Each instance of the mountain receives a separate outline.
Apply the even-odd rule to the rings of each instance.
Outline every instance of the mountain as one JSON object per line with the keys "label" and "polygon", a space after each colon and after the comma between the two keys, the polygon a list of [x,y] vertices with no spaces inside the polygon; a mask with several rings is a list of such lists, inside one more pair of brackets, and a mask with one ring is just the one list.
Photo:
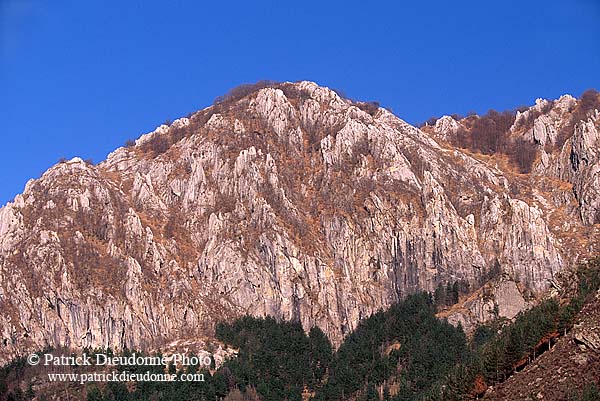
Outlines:
{"label": "mountain", "polygon": [[[600,374],[600,293],[599,291],[578,317],[574,329],[556,343],[549,352],[545,352],[520,372],[512,376],[505,382],[490,389],[485,399],[490,401],[495,400],[532,400],[536,399],[557,400],[580,399],[572,396],[585,392],[586,386],[597,385]],[[595,396],[581,399],[590,400],[598,400],[597,389]]]}
{"label": "mountain", "polygon": [[[208,108],[160,127],[110,154],[106,160],[94,166],[78,158],[59,162],[36,180],[28,181],[24,192],[0,210],[0,364],[28,351],[50,346],[152,349],[176,341],[213,338],[215,324],[248,314],[299,321],[306,330],[318,325],[336,345],[364,318],[422,289],[439,294],[450,288],[455,299],[443,316],[468,328],[499,316],[511,318],[558,284],[561,272],[598,252],[600,229],[599,97],[595,92],[578,100],[566,95],[553,102],[542,100],[506,119],[501,115],[444,117],[419,130],[374,103],[352,101],[311,82],[287,83],[264,82],[235,89]],[[480,139],[496,135],[492,145]]]}

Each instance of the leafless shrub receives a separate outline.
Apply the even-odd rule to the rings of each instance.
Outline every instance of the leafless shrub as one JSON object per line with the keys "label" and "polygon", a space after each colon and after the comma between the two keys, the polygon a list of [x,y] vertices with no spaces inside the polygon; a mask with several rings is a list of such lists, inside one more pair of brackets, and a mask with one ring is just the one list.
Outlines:
{"label": "leafless shrub", "polygon": [[156,156],[166,152],[169,148],[171,144],[168,139],[163,135],[155,135],[151,138],[142,145],[142,150],[145,152],[152,152]]}
{"label": "leafless shrub", "polygon": [[127,148],[131,148],[135,146],[135,141],[130,139],[129,139],[125,142],[125,147]]}
{"label": "leafless shrub", "polygon": [[360,177],[355,183],[355,192],[354,196],[355,202],[359,208],[356,210],[363,210],[366,199],[370,196],[371,193],[375,191],[376,185],[372,178],[368,177]]}
{"label": "leafless shrub", "polygon": [[339,89],[333,88],[330,89],[337,94],[341,99],[348,100],[352,101],[352,99],[351,99],[347,96],[345,92]]}
{"label": "leafless shrub", "polygon": [[345,124],[342,120],[337,123],[333,124],[322,122],[318,122],[315,124],[310,126],[302,125],[301,128],[305,134],[306,144],[310,152],[318,152],[320,149],[321,140],[328,136],[335,138],[338,132],[343,128]]}
{"label": "leafless shrub", "polygon": [[[460,121],[465,119],[469,119],[470,117],[477,116],[476,112],[471,110],[466,113],[466,115],[464,115],[457,113],[450,114],[450,117],[457,121]],[[434,116],[416,125],[420,128],[423,127],[427,125],[430,126],[434,126],[438,119],[442,117],[436,117]]]}
{"label": "leafless shrub", "polygon": [[311,92],[307,89],[299,89],[296,85],[290,84],[279,84],[275,86],[279,89],[281,89],[286,97],[291,100],[296,100],[303,101],[311,97]]}
{"label": "leafless shrub", "polygon": [[[527,113],[526,117],[519,120],[516,126],[517,129],[523,129],[527,130],[532,127],[535,120],[542,115],[547,114],[552,109],[554,105],[554,101],[549,101],[540,109],[532,109]],[[515,110],[522,112],[529,110],[528,106],[521,106]]]}
{"label": "leafless shrub", "polygon": [[576,107],[575,108],[568,123],[560,129],[557,139],[557,146],[560,150],[569,137],[573,134],[575,125],[580,121],[585,120],[588,118],[589,113],[595,109],[600,109],[600,95],[598,91],[594,89],[587,89],[581,96]]}
{"label": "leafless shrub", "polygon": [[516,163],[518,167],[520,172],[525,174],[530,173],[537,154],[537,147],[535,143],[524,140],[523,138],[519,138],[509,149],[509,155],[512,160]]}
{"label": "leafless shrub", "polygon": [[417,149],[407,149],[407,151],[403,153],[406,159],[409,161],[412,172],[422,181],[424,177],[424,172],[429,168],[424,158],[419,155]]}
{"label": "leafless shrub", "polygon": [[[515,111],[508,111],[500,112],[493,110],[489,110],[484,116],[478,117],[470,117],[465,122],[465,127],[459,130],[453,140],[453,145],[473,151],[489,155],[498,154],[504,154],[508,155],[510,159],[518,168],[521,173],[530,173],[537,154],[537,147],[534,142],[529,142],[521,138],[515,140],[510,137],[510,129],[514,123],[515,119]],[[541,112],[546,112],[550,110],[551,106],[546,106]]]}
{"label": "leafless shrub", "polygon": [[168,239],[178,239],[176,235],[181,232],[182,222],[184,219],[181,215],[179,210],[175,207],[171,206],[168,214],[167,215],[166,223],[163,226],[163,236]]}
{"label": "leafless shrub", "polygon": [[215,199],[214,212],[217,213],[219,212],[224,214],[228,213],[232,213],[235,211],[237,202],[235,196],[226,193],[220,192],[215,193]]}
{"label": "leafless shrub", "polygon": [[422,122],[417,124],[418,127],[421,128],[425,126],[434,126],[439,118],[440,117],[430,117],[430,118]]}
{"label": "leafless shrub", "polygon": [[252,386],[248,386],[243,393],[237,388],[235,388],[228,393],[222,401],[260,401],[261,399],[257,391]]}
{"label": "leafless shrub", "polygon": [[498,112],[494,110],[489,110],[485,115],[474,120],[470,128],[467,132],[468,137],[464,138],[458,137],[459,140],[466,140],[464,144],[458,145],[468,145],[473,150],[479,151],[485,154],[493,154],[497,152],[501,152],[505,150],[508,144],[508,139],[509,130],[514,122],[515,117],[515,113],[511,111]]}
{"label": "leafless shrub", "polygon": [[370,154],[370,146],[368,138],[364,137],[353,144],[352,150],[352,155],[349,159],[349,162],[354,165],[361,161],[362,156],[366,156]]}
{"label": "leafless shrub", "polygon": [[355,103],[357,107],[361,109],[363,111],[371,115],[371,116],[375,116],[380,106],[379,102],[373,101],[369,101],[371,102],[357,102]]}
{"label": "leafless shrub", "polygon": [[588,112],[595,109],[600,109],[600,94],[597,90],[593,89],[587,89],[582,95],[580,99],[579,106],[580,110],[578,111],[583,115],[587,115]]}
{"label": "leafless shrub", "polygon": [[186,137],[191,133],[189,127],[190,126],[174,126],[169,129],[170,142],[173,144],[178,142],[182,139]]}
{"label": "leafless shrub", "polygon": [[271,87],[278,84],[276,81],[266,80],[262,80],[252,84],[243,84],[236,87],[232,89],[227,93],[223,96],[219,96],[214,100],[215,105],[220,104],[227,104],[235,102],[259,90],[264,88]]}

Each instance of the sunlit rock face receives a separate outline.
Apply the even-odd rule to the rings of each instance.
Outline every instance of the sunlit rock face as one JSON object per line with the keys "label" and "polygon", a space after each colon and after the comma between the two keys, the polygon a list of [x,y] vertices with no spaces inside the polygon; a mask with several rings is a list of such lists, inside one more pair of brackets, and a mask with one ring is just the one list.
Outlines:
{"label": "sunlit rock face", "polygon": [[[438,137],[411,126],[385,110],[340,98],[335,92],[310,82],[277,84],[231,98],[141,137],[130,147],[117,149],[102,163],[92,166],[77,158],[55,165],[0,211],[0,361],[48,345],[154,349],[170,342],[213,335],[214,323],[248,314],[300,321],[306,329],[318,324],[336,344],[365,317],[413,292],[456,282],[468,283],[472,292],[491,280],[514,283],[497,285],[499,309],[512,315],[530,303],[523,298],[544,292],[560,269],[594,251],[597,243],[593,224],[599,205],[597,116],[578,124],[562,149],[539,160],[533,173],[526,176],[498,167],[497,163],[448,146]],[[552,124],[570,113],[565,109],[535,123],[528,137],[543,144],[553,140]],[[489,318],[481,301],[455,320],[469,322]],[[440,135],[450,135],[460,124],[449,117],[435,126]]]}

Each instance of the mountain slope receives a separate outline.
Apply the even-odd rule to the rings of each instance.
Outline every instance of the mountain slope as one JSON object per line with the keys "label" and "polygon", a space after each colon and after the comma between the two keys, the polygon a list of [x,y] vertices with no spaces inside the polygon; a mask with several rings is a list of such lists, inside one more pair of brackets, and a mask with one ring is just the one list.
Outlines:
{"label": "mountain slope", "polygon": [[597,384],[600,376],[600,292],[598,292],[584,308],[579,315],[573,330],[558,340],[557,344],[536,359],[522,371],[515,374],[505,382],[498,385],[488,391],[484,400],[533,400],[537,399],[552,400],[565,400],[581,393],[588,385]]}
{"label": "mountain slope", "polygon": [[[212,106],[141,137],[131,146],[118,149],[96,167],[77,158],[55,165],[0,211],[0,361],[46,345],[150,348],[172,340],[212,335],[215,323],[245,314],[268,315],[300,321],[305,329],[318,324],[336,344],[364,317],[420,289],[433,291],[439,286],[460,282],[471,291],[492,280],[490,288],[461,306],[449,319],[467,324],[499,314],[512,318],[530,297],[549,288],[555,275],[570,263],[597,251],[598,227],[590,217],[598,208],[593,197],[598,189],[598,113],[576,126],[563,147],[536,161],[531,174],[520,174],[499,157],[482,155],[451,146],[434,133],[412,127],[385,110],[366,103],[353,102],[311,82],[262,85],[236,90]],[[551,124],[567,121],[574,112],[567,109]],[[572,154],[582,161],[575,167]]]}

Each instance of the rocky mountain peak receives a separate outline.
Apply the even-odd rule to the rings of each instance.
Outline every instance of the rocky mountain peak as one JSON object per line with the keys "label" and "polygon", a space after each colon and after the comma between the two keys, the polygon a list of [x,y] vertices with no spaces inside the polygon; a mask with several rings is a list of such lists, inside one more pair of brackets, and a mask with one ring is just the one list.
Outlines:
{"label": "rocky mountain peak", "polygon": [[[454,146],[430,131],[413,127],[375,104],[344,99],[332,90],[307,81],[296,83],[260,83],[236,88],[209,107],[160,127],[110,154],[106,160],[95,166],[78,159],[61,162],[27,185],[25,192],[0,210],[0,353],[2,359],[49,345],[153,349],[174,341],[211,335],[216,322],[247,314],[297,320],[307,329],[318,324],[336,344],[365,317],[413,292],[457,285],[463,298],[474,291],[480,295],[449,312],[450,319],[468,326],[493,315],[497,303],[509,318],[549,287],[555,275],[567,266],[564,254],[575,260],[596,250],[598,233],[592,217],[598,207],[593,196],[600,187],[595,176],[597,121],[577,123],[562,149],[577,155],[577,170],[570,154],[547,151],[547,168],[524,175],[505,167],[501,159]],[[440,136],[466,124],[446,116],[433,127]],[[542,118],[560,107],[556,118],[566,120],[573,111],[562,97]],[[550,133],[554,119],[543,126]]]}

